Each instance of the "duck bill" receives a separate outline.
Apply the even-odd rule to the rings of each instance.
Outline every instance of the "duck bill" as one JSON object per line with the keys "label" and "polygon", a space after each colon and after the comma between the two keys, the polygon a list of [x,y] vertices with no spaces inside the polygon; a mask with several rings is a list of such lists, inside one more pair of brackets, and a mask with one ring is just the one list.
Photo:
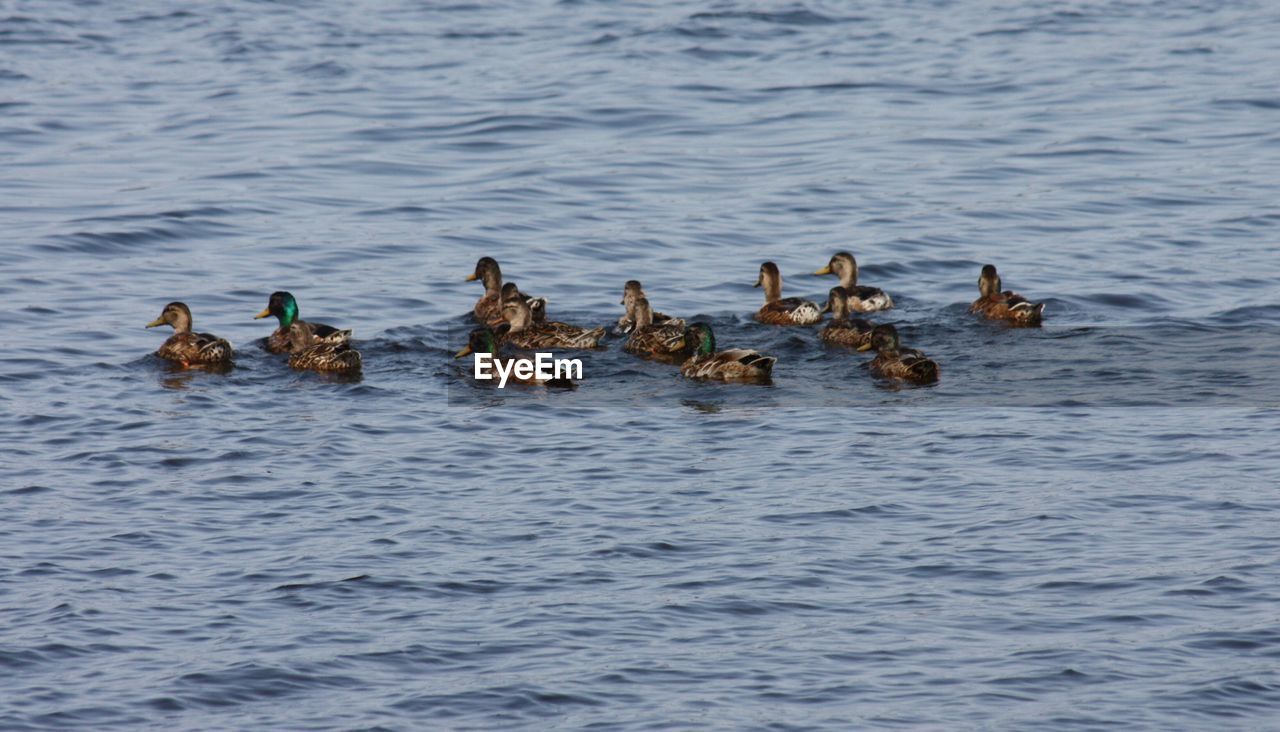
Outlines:
{"label": "duck bill", "polygon": [[269,308],[263,310],[254,316],[254,319],[261,319],[269,317],[271,313]]}
{"label": "duck bill", "polygon": [[863,352],[871,350],[872,346],[870,343],[865,343],[859,346],[855,349],[860,352]]}
{"label": "duck bill", "polygon": [[144,328],[149,328],[161,326],[165,324],[163,317],[160,317],[148,323]]}
{"label": "duck bill", "polygon": [[758,277],[757,281],[754,283],[753,287],[757,287],[757,288],[762,286],[763,278],[763,274],[761,273]]}
{"label": "duck bill", "polygon": [[455,354],[454,358],[459,359],[472,354],[472,349],[470,345],[468,345]]}
{"label": "duck bill", "polygon": [[822,310],[820,312],[824,314],[832,311],[832,305],[829,299],[823,306]]}
{"label": "duck bill", "polygon": [[833,273],[829,264],[818,270],[813,273],[815,275],[828,275]]}
{"label": "duck bill", "polygon": [[466,277],[464,281],[468,282],[477,280],[478,278],[474,272]]}

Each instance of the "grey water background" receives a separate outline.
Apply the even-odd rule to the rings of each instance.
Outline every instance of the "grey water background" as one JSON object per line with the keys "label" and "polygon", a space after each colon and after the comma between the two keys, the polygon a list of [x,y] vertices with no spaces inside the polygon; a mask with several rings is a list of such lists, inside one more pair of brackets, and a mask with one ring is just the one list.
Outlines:
{"label": "grey water background", "polygon": [[[0,2],[0,446],[0,729],[423,729],[1280,728],[1276,415],[1280,8],[1264,2],[700,2],[270,3]],[[550,298],[552,317],[591,325],[616,319],[623,280],[640,278],[658,310],[712,321],[723,346],[751,346],[780,358],[772,387],[687,384],[670,368],[607,350],[586,355],[587,380],[575,391],[475,388],[455,361],[480,286],[462,281],[484,254],[527,291]],[[817,346],[812,330],[754,325],[758,263],[778,261],[788,294],[821,299],[834,280],[806,275],[846,248],[900,304],[886,319],[942,364],[939,386],[896,390],[870,379],[863,356]],[[276,288],[296,293],[304,316],[355,329],[367,366],[356,383],[291,372],[255,344],[271,327],[251,318]],[[232,374],[172,373],[150,356],[164,335],[141,328],[174,298],[191,304],[198,328],[229,338],[239,351]],[[997,263],[1008,286],[1048,302],[1046,328],[1016,331],[974,321],[964,310],[984,262]]]}

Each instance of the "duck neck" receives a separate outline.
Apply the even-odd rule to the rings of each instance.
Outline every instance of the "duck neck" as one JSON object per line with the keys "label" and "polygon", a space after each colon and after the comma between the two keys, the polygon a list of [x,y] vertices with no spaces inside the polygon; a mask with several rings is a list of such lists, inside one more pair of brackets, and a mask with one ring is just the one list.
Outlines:
{"label": "duck neck", "polygon": [[482,274],[482,281],[485,287],[486,295],[500,296],[502,287],[502,278],[500,272],[496,266],[484,270]]}
{"label": "duck neck", "polygon": [[280,311],[277,315],[279,326],[281,330],[287,330],[298,320],[299,310],[295,300],[288,300],[283,303]]}
{"label": "duck neck", "polygon": [[764,290],[766,303],[770,303],[775,302],[781,299],[782,287],[781,276],[768,276],[763,279],[762,285]]}
{"label": "duck neck", "polygon": [[857,265],[853,263],[849,263],[840,271],[841,286],[847,288],[853,288],[857,286],[858,274]]}
{"label": "duck neck", "polygon": [[178,312],[172,324],[173,329],[175,333],[180,334],[188,333],[192,332],[193,322],[191,316],[186,313]]}

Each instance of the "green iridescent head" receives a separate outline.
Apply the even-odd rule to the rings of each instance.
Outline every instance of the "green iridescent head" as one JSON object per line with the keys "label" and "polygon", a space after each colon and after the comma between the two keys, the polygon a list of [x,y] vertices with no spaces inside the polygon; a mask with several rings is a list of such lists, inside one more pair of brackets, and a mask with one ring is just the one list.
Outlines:
{"label": "green iridescent head", "polygon": [[283,291],[277,291],[270,295],[268,307],[256,315],[254,319],[259,319],[274,315],[278,320],[281,329],[287,329],[298,319],[299,309],[295,299],[291,293]]}
{"label": "green iridescent head", "polygon": [[669,341],[668,345],[673,352],[683,353],[687,356],[708,356],[714,354],[716,350],[715,336],[709,324],[699,322],[692,324],[686,328],[683,334]]}

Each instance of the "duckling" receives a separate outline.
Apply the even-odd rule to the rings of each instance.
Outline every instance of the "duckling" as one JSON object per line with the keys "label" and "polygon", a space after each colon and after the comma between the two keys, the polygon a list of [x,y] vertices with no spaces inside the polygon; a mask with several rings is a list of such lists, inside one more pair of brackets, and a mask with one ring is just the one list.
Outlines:
{"label": "duckling", "polygon": [[348,341],[334,342],[318,340],[309,327],[296,320],[289,328],[291,354],[288,360],[289,366],[295,369],[328,373],[357,374],[362,370],[362,358],[360,352],[351,347]]}
{"label": "duckling", "polygon": [[683,335],[685,328],[685,321],[678,319],[669,319],[659,324],[653,323],[653,314],[647,298],[641,296],[635,298],[630,309],[634,316],[634,322],[628,339],[622,350],[646,357],[666,359],[680,358],[682,354],[677,350],[673,351],[669,343]]}
{"label": "duckling", "polygon": [[884,324],[875,327],[872,332],[870,342],[858,347],[858,351],[877,350],[877,355],[869,365],[873,374],[886,378],[897,379],[917,384],[928,384],[938,381],[939,371],[936,362],[929,359],[920,351],[900,346],[899,337],[895,327],[890,324]]}
{"label": "duckling", "polygon": [[265,341],[264,346],[269,353],[284,353],[291,350],[289,330],[291,325],[296,322],[309,329],[314,337],[320,342],[339,343],[350,341],[352,330],[340,330],[326,324],[304,321],[299,318],[299,308],[293,295],[285,291],[278,291],[270,294],[268,306],[253,318],[262,319],[273,315],[277,318],[279,326]]}
{"label": "duckling", "polygon": [[833,316],[832,321],[820,331],[819,338],[824,343],[855,347],[869,343],[873,324],[863,319],[849,317],[849,300],[846,288],[838,286],[831,289],[823,312],[831,312]]}
{"label": "duckling", "polygon": [[232,366],[233,352],[230,342],[210,334],[192,332],[193,317],[187,305],[181,302],[171,302],[165,306],[159,317],[147,324],[146,329],[168,324],[173,327],[174,332],[161,346],[156,353],[159,357],[175,362],[185,368],[196,366],[226,368]]}
{"label": "duckling", "polygon": [[[622,335],[630,333],[635,325],[635,303],[638,298],[647,297],[638,279],[625,282],[623,298],[620,303],[626,307],[626,311],[619,319],[614,334]],[[652,318],[652,324],[660,325],[674,319],[660,312],[651,312]]]}
{"label": "duckling", "polygon": [[508,380],[520,384],[574,388],[574,384],[570,379],[559,377],[548,379],[539,379],[536,374],[524,377],[510,364],[511,359],[498,358],[499,341],[504,338],[510,326],[503,324],[495,330],[485,327],[474,329],[469,334],[468,345],[454,355],[458,359],[474,354],[489,353],[495,372],[501,362],[501,370],[509,373]]}
{"label": "duckling", "polygon": [[817,304],[800,298],[781,299],[782,279],[776,263],[766,262],[761,265],[758,279],[754,286],[764,288],[766,302],[755,315],[756,320],[763,323],[781,325],[810,325],[820,321],[823,313]]}
{"label": "duckling", "polygon": [[989,319],[1004,321],[1017,326],[1040,326],[1045,303],[1032,303],[1024,297],[1011,291],[1001,291],[1001,280],[994,265],[988,264],[983,266],[978,283],[981,295],[970,307],[970,313],[980,314]]}
{"label": "duckling", "polygon": [[813,274],[818,275],[836,274],[840,279],[841,285],[846,291],[850,310],[860,312],[872,312],[890,309],[895,306],[887,293],[878,288],[857,285],[858,273],[858,266],[853,256],[847,252],[840,252],[832,256],[828,264]]}
{"label": "duckling", "polygon": [[502,314],[510,328],[501,338],[501,342],[511,344],[518,348],[533,350],[554,348],[583,349],[597,348],[605,333],[605,328],[600,327],[589,329],[554,321],[534,322],[530,307],[527,301],[518,297],[503,303]]}
{"label": "duckling", "polygon": [[[501,312],[502,304],[502,276],[498,263],[493,258],[485,256],[478,259],[474,272],[465,279],[468,281],[481,280],[485,287],[485,293],[477,302],[473,311],[478,320],[492,326],[500,325],[503,321]],[[520,294],[529,304],[535,320],[540,322],[545,319],[545,310],[547,302],[546,298],[533,298],[521,293]]]}
{"label": "duckling", "polygon": [[691,379],[707,379],[729,381],[749,381],[768,382],[777,358],[762,355],[751,349],[734,349],[717,352],[714,333],[707,323],[694,323],[669,342],[668,347],[672,352],[682,352],[687,358],[681,366],[681,375]]}

